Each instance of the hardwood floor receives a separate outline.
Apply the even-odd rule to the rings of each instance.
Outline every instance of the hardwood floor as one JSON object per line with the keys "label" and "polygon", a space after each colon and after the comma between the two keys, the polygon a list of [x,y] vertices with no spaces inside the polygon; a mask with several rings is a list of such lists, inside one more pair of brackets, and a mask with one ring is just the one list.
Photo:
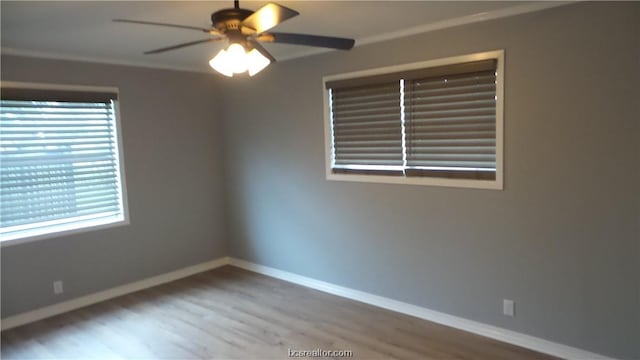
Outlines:
{"label": "hardwood floor", "polygon": [[229,266],[121,297],[1,333],[1,359],[228,359],[286,359],[290,350],[345,350],[353,352],[353,358],[362,359],[554,359],[549,356],[444,326],[317,291]]}

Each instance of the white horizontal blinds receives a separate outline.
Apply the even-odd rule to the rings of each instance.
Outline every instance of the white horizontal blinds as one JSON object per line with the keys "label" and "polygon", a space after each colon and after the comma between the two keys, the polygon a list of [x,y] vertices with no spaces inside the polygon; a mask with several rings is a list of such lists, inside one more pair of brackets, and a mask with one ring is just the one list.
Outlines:
{"label": "white horizontal blinds", "polygon": [[403,166],[400,96],[400,81],[396,80],[353,86],[331,87],[331,106],[333,141],[333,172],[355,172],[359,173],[378,172],[388,172],[401,174]]}
{"label": "white horizontal blinds", "polygon": [[[123,211],[117,149],[114,107],[115,94],[96,94],[95,100],[83,93],[83,102],[55,101],[46,100],[46,94],[34,92],[36,100],[24,100],[22,96],[9,97],[12,92],[3,90],[0,114],[0,161],[1,175],[0,195],[1,201],[0,222],[2,234],[29,230],[91,219],[123,217]],[[60,93],[51,92],[51,99],[67,99]],[[63,94],[74,96],[68,92]]]}
{"label": "white horizontal blinds", "polygon": [[439,75],[406,79],[405,88],[406,129],[407,167],[405,171],[407,176],[428,176],[495,180],[496,162],[496,60],[488,60],[440,67]]}

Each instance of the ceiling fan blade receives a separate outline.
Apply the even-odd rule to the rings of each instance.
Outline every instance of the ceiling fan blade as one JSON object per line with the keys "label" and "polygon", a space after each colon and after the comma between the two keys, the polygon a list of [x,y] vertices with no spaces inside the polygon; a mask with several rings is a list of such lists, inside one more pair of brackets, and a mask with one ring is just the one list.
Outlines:
{"label": "ceiling fan blade", "polygon": [[154,54],[168,51],[177,49],[194,45],[203,43],[212,42],[216,42],[221,40],[225,38],[221,37],[219,38],[214,38],[198,40],[171,46],[157,49],[144,52],[145,56],[147,54]]}
{"label": "ceiling fan blade", "polygon": [[345,38],[334,37],[289,33],[273,33],[271,32],[262,36],[258,37],[258,40],[279,43],[313,46],[318,47],[332,48],[346,50],[353,48],[356,40]]}
{"label": "ceiling fan blade", "polygon": [[254,30],[258,33],[261,33],[270,29],[282,22],[300,14],[296,11],[275,3],[268,3],[257,10],[241,22],[242,27],[247,27]]}
{"label": "ceiling fan blade", "polygon": [[247,39],[249,40],[250,45],[254,48],[273,63],[277,61],[276,60],[260,43],[256,40],[252,38]]}
{"label": "ceiling fan blade", "polygon": [[178,28],[184,29],[195,30],[211,34],[219,34],[218,30],[198,27],[192,26],[173,24],[154,22],[123,19],[113,19],[113,22],[129,23],[136,24],[149,25],[169,27]]}

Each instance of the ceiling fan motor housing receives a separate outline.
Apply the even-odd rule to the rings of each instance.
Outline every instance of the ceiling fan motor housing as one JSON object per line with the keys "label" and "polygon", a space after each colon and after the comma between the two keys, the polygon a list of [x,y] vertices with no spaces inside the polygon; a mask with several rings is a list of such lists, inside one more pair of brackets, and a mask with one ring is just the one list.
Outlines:
{"label": "ceiling fan motor housing", "polygon": [[230,30],[241,30],[241,25],[242,21],[253,13],[253,11],[247,9],[234,8],[230,9],[225,9],[215,12],[211,14],[211,18],[212,24],[214,28],[222,33],[225,33]]}

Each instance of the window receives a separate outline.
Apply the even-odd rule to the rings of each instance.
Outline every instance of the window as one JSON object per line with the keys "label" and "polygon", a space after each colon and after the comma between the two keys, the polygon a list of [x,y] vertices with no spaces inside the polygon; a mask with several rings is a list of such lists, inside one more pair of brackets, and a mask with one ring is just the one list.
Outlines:
{"label": "window", "polygon": [[0,240],[12,243],[16,240],[31,240],[41,238],[51,234],[127,223],[126,201],[117,109],[117,89],[110,88],[77,87],[3,82],[0,103],[0,201]]}
{"label": "window", "polygon": [[327,154],[327,179],[334,180],[381,182],[502,189],[503,62],[503,50],[483,53],[325,77],[325,134]]}

